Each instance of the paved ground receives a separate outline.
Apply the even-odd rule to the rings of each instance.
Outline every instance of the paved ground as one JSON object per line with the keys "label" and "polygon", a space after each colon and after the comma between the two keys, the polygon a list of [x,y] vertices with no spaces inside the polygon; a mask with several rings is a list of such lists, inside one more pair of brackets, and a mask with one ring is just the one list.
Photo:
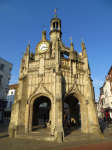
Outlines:
{"label": "paved ground", "polygon": [[[110,146],[112,147],[112,140],[111,138],[107,138],[102,140],[103,139],[95,139],[81,140],[77,141],[77,140],[73,142],[74,141],[70,140],[67,142],[60,143],[45,141],[32,140],[28,139],[14,138],[9,138],[8,136],[8,132],[6,130],[9,123],[9,121],[8,120],[4,120],[6,121],[2,124],[0,124],[0,150],[17,150],[21,149],[28,150],[52,150],[50,149],[57,150],[61,149],[70,150],[79,150],[83,149],[82,150],[86,149],[87,150],[91,149],[99,150],[101,148],[103,150],[104,148],[107,149],[107,148],[112,149],[112,148],[109,147]],[[102,123],[102,130],[105,130],[105,123],[101,120],[103,119],[99,119],[100,123],[101,125]],[[66,149],[67,148],[69,149]]]}
{"label": "paved ground", "polygon": [[112,142],[107,142],[109,143],[103,143],[88,145],[82,146],[69,148],[59,149],[62,150],[111,150],[112,148]]}

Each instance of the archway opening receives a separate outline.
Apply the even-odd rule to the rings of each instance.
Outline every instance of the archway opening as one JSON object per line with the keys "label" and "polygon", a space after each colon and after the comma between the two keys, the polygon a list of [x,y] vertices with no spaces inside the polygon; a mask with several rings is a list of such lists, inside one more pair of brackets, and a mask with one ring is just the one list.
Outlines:
{"label": "archway opening", "polygon": [[35,100],[33,104],[33,115],[32,126],[32,130],[35,131],[41,129],[46,128],[48,123],[48,121],[50,125],[49,126],[50,128],[51,122],[51,101],[48,97],[44,96],[42,96],[36,99]]}
{"label": "archway opening", "polygon": [[[64,102],[64,103],[68,104],[69,107],[67,108],[69,113],[67,114],[67,112],[63,112],[65,113],[68,115],[67,118],[68,123],[70,124],[71,130],[72,131],[78,129],[82,128],[81,127],[81,122],[80,107],[80,103],[78,99],[73,95],[72,94],[68,96],[67,96]],[[64,128],[66,128],[66,124],[65,123]]]}

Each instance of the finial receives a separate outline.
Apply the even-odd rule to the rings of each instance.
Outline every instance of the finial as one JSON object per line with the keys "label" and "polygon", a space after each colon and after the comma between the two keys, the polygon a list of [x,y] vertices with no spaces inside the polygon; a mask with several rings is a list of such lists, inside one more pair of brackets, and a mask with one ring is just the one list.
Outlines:
{"label": "finial", "polygon": [[32,49],[32,54],[33,52],[33,47]]}
{"label": "finial", "polygon": [[71,40],[72,43],[72,37],[71,37],[68,39]]}
{"label": "finial", "polygon": [[58,8],[55,8],[54,12],[55,14],[55,19],[57,16],[56,12]]}
{"label": "finial", "polygon": [[45,31],[45,25],[43,25],[44,29]]}
{"label": "finial", "polygon": [[81,39],[82,41],[83,43],[83,38]]}

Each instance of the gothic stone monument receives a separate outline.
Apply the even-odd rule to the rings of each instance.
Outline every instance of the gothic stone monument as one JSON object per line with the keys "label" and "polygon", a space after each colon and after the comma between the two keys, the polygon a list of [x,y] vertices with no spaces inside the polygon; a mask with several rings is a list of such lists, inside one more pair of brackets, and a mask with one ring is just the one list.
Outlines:
{"label": "gothic stone monument", "polygon": [[[28,46],[21,61],[19,78],[14,101],[12,108],[11,118],[9,128],[9,132],[11,132],[11,129],[15,129],[15,135],[21,133],[31,133],[33,126],[38,125],[39,105],[44,102],[48,103],[49,113],[49,120],[51,121],[50,132],[58,142],[62,142],[64,138],[63,117],[63,111],[64,103],[68,104],[70,108],[70,113],[71,121],[75,123],[79,121],[77,113],[78,106],[78,102],[80,102],[81,122],[81,128],[82,132],[91,133],[95,133],[102,137],[98,120],[97,110],[95,102],[94,94],[94,90],[91,77],[90,78],[91,72],[89,66],[88,59],[84,42],[81,42],[82,52],[78,54],[78,52],[74,51],[73,42],[70,43],[70,48],[66,47],[62,42],[61,21],[55,14],[55,18],[51,19],[50,26],[50,41],[46,39],[46,33],[45,29],[42,33],[42,38],[36,46],[34,55],[32,52],[30,54],[30,47],[29,43]],[[64,57],[64,54],[69,56],[67,58]]]}

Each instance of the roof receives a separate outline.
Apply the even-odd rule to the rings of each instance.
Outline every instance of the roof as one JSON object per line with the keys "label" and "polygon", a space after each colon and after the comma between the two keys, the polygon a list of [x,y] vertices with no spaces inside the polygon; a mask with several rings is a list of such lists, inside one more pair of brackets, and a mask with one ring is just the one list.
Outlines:
{"label": "roof", "polygon": [[112,66],[111,66],[109,71],[108,74],[108,76],[111,70],[112,70]]}
{"label": "roof", "polygon": [[9,85],[9,88],[12,89],[16,89],[18,84],[12,84],[14,85]]}
{"label": "roof", "polygon": [[13,64],[0,57],[1,59],[13,65]]}

